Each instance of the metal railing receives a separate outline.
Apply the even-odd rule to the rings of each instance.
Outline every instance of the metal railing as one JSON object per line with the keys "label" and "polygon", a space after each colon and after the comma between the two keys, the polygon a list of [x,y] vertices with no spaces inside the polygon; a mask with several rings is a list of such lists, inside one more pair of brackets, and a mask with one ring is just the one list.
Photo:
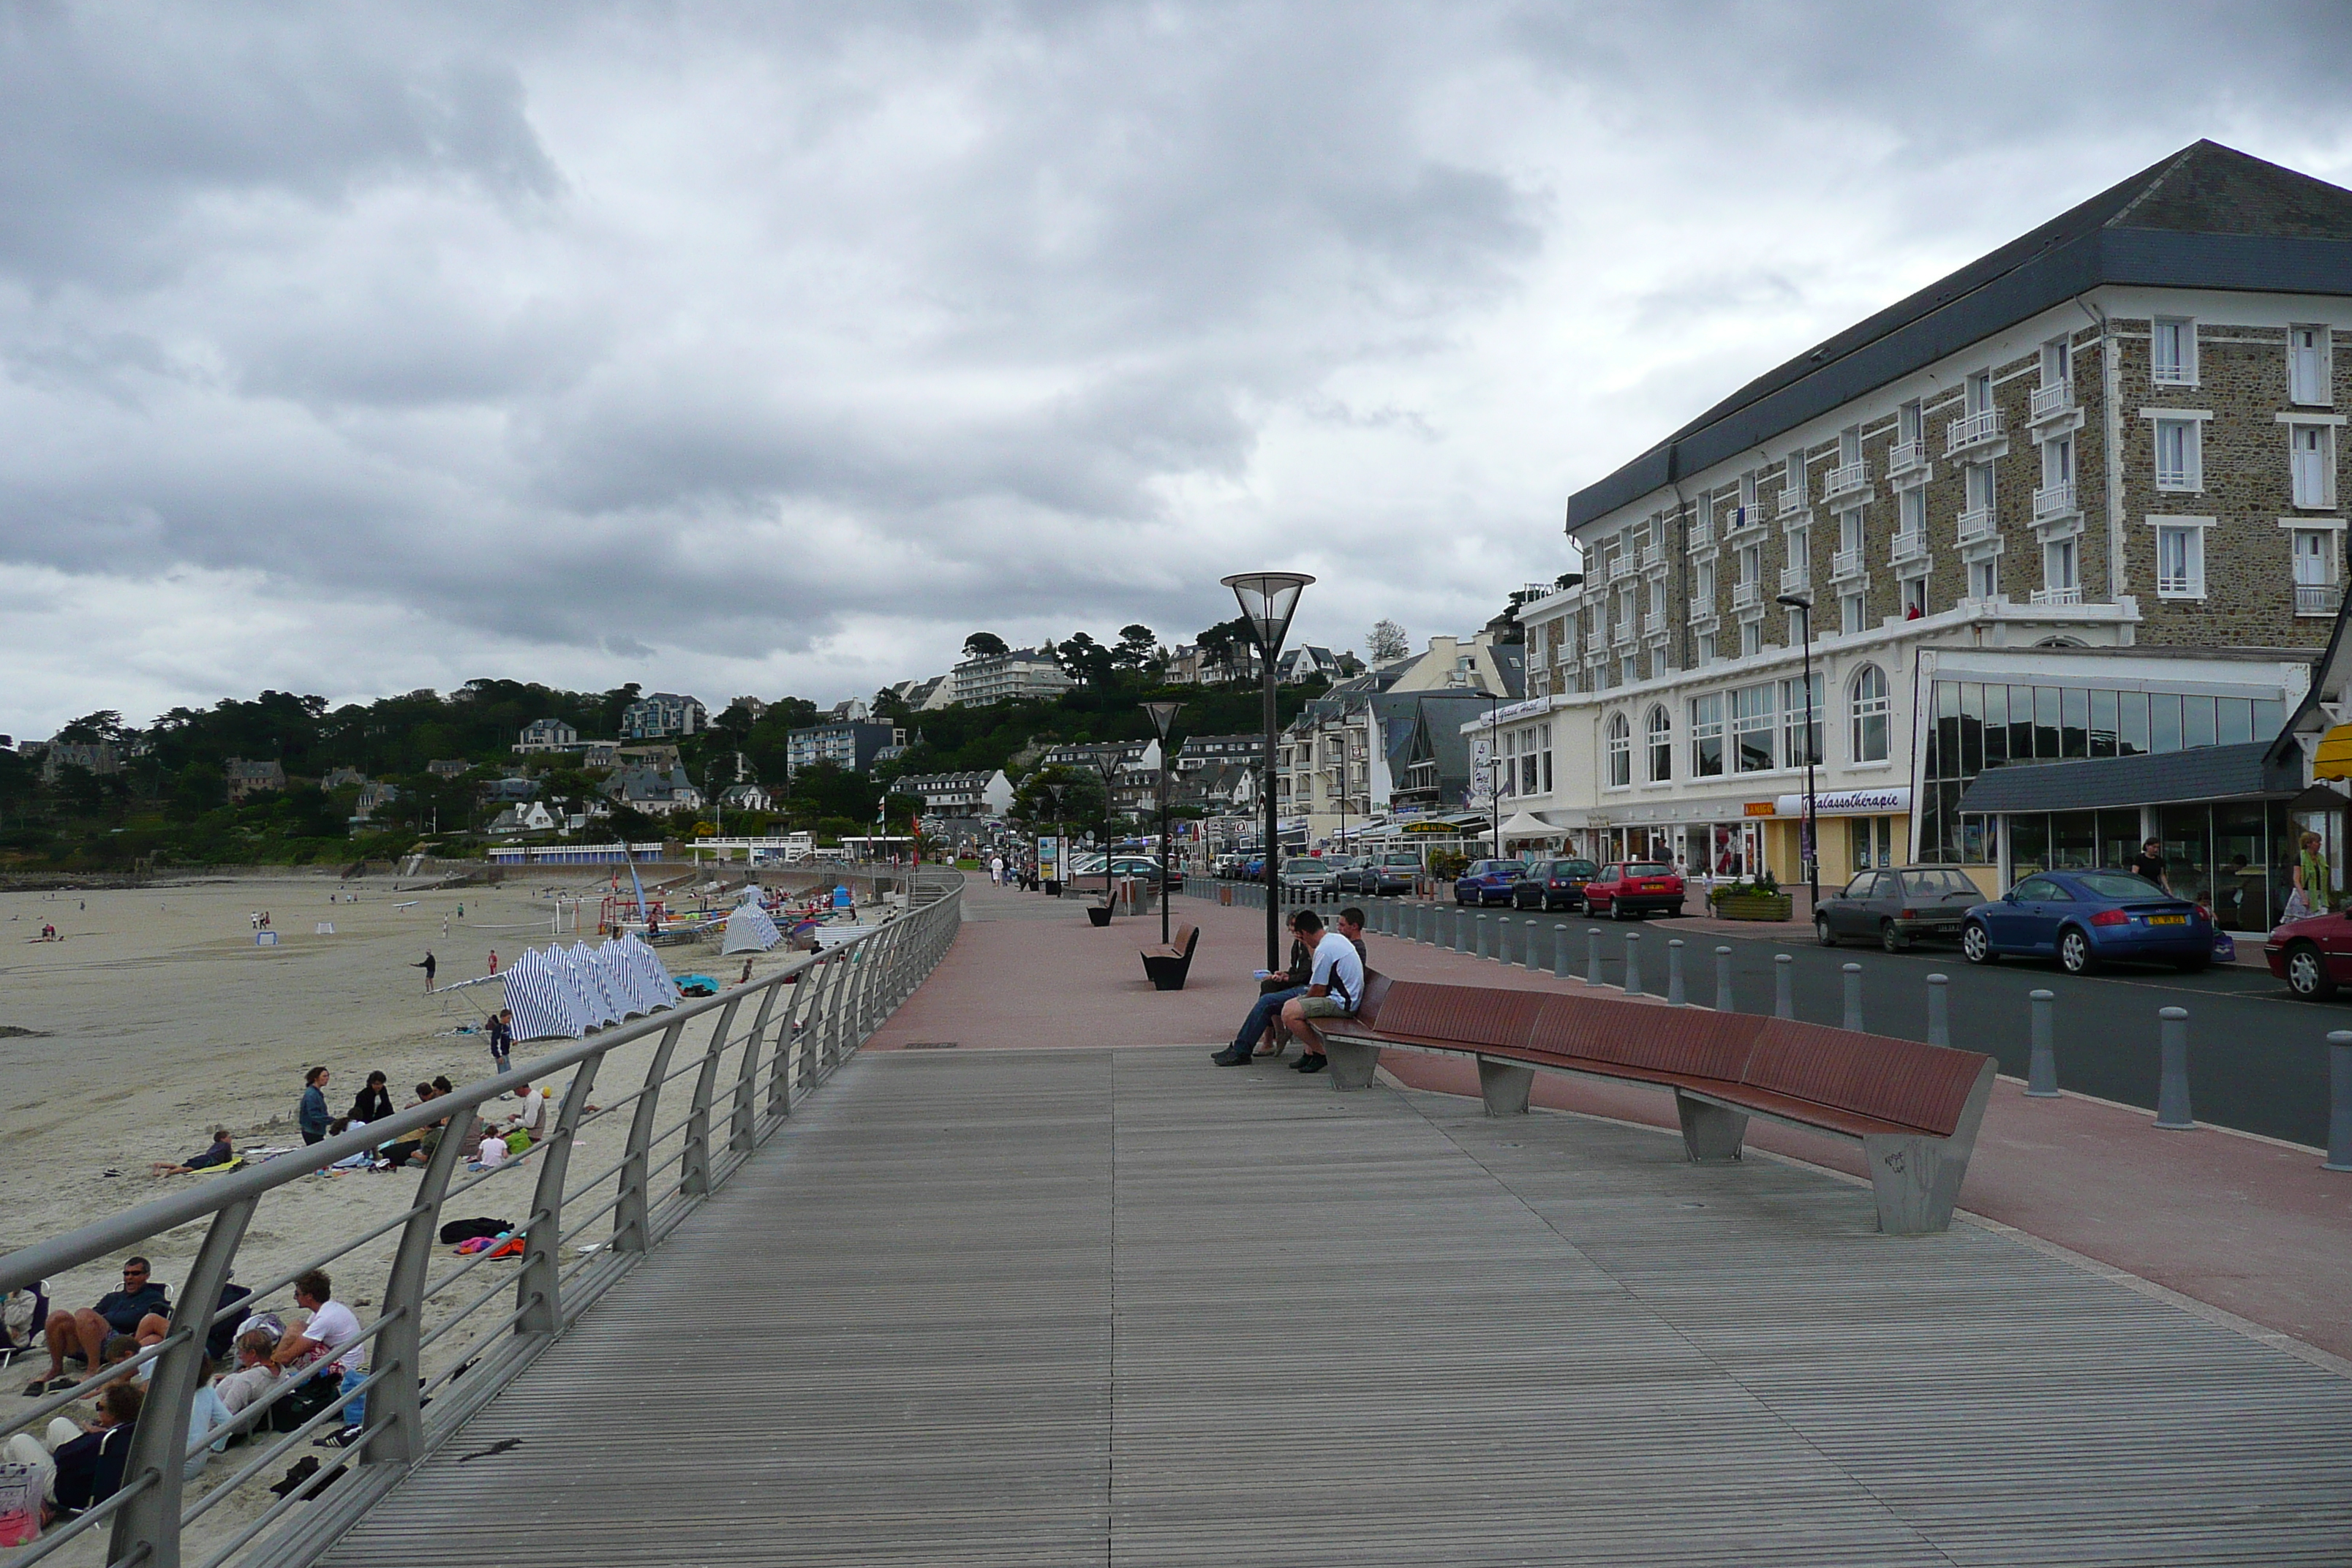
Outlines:
{"label": "metal railing", "polygon": [[1866,463],[1857,462],[1850,465],[1842,465],[1831,469],[1824,484],[1823,494],[1826,499],[1866,489],[1869,482]]}
{"label": "metal railing", "polygon": [[1991,536],[1996,531],[1994,510],[1989,507],[1967,509],[1958,515],[1957,539],[1963,543]]}
{"label": "metal railing", "polygon": [[2063,481],[2036,489],[2032,500],[2034,520],[2037,524],[2052,519],[2072,515],[2079,510],[2076,488],[2073,481]]}
{"label": "metal railing", "polygon": [[1777,510],[1779,515],[1784,517],[1790,516],[1803,510],[1807,504],[1805,491],[1801,487],[1794,485],[1784,485],[1778,497]]}
{"label": "metal railing", "polygon": [[2000,414],[1997,406],[1948,422],[1948,455],[1991,439],[2000,432]]}
{"label": "metal railing", "polygon": [[1907,472],[1923,466],[1926,462],[1924,443],[1919,439],[1897,444],[1889,448],[1887,468],[1890,476]]}
{"label": "metal railing", "polygon": [[2338,584],[2295,584],[2295,615],[2300,616],[2334,616],[2341,603],[2342,587]]}
{"label": "metal railing", "polygon": [[[118,1252],[166,1247],[166,1232],[205,1226],[161,1342],[30,1404],[4,1430],[25,1431],[142,1366],[149,1384],[117,1490],[0,1559],[0,1568],[24,1568],[106,1528],[110,1568],[308,1564],[425,1456],[507,1387],[551,1342],[727,1180],[922,982],[953,942],[961,917],[961,883],[917,875],[907,909],[885,922],[733,990],[603,1027],[517,1069],[0,1258],[0,1290],[23,1289]],[[215,1328],[282,1303],[297,1278],[333,1264],[345,1281],[336,1300],[381,1302],[373,1320],[327,1360],[366,1359],[366,1375],[289,1432],[283,1400],[310,1379],[293,1367],[226,1425],[191,1438],[193,1404],[211,1368],[205,1339]],[[232,1302],[222,1295],[265,1200],[344,1161],[439,1127],[418,1184],[357,1235],[326,1242]],[[489,1247],[446,1266],[436,1236],[451,1202],[500,1181],[521,1201],[514,1174],[532,1173],[518,1259]],[[459,1172],[501,1097],[568,1072],[570,1079],[545,1138],[499,1166]],[[274,1499],[257,1485],[284,1460],[318,1458],[317,1472]],[[601,1069],[626,1070],[642,1061],[642,1082],[612,1100],[590,1102]],[[583,1181],[570,1172],[574,1152],[616,1155]],[[363,1417],[331,1449],[312,1445],[343,1428],[343,1411],[363,1400]],[[491,1278],[460,1302],[451,1288],[488,1266]],[[229,1467],[215,1476],[208,1448],[226,1441]]]}
{"label": "metal railing", "polygon": [[2071,380],[2060,380],[2031,392],[2029,412],[2031,421],[2040,421],[2070,412],[2074,406],[2074,388]]}
{"label": "metal railing", "polygon": [[1864,552],[1860,547],[1835,552],[1832,556],[1831,576],[1832,581],[1841,583],[1862,576],[1865,570]]}

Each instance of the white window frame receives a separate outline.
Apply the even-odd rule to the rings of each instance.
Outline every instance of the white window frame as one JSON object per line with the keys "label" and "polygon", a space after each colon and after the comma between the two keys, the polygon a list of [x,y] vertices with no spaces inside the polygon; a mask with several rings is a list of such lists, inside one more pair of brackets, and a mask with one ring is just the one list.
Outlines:
{"label": "white window frame", "polygon": [[1907,618],[1912,608],[1916,605],[1923,617],[1927,612],[1927,580],[1925,574],[1904,578],[1900,585],[1900,613]]}
{"label": "white window frame", "polygon": [[1864,595],[1860,592],[1851,592],[1840,595],[1840,628],[1843,635],[1857,635],[1865,629]]}
{"label": "white window frame", "polygon": [[1696,654],[1698,667],[1703,668],[1713,665],[1717,660],[1717,634],[1712,631],[1699,633],[1696,641]]}
{"label": "white window frame", "polygon": [[[1731,774],[1780,771],[1780,716],[1778,710],[1779,681],[1768,681],[1736,689],[1727,694],[1730,710],[1726,749],[1727,768]],[[1769,757],[1763,766],[1752,769],[1744,766],[1743,737],[1761,736]],[[1747,713],[1740,712],[1741,700],[1761,693],[1761,702]]]}
{"label": "white window frame", "polygon": [[[1726,746],[1727,736],[1724,714],[1728,702],[1723,692],[1700,694],[1689,700],[1690,734],[1689,776],[1694,778],[1727,776],[1731,771],[1731,759]],[[1710,739],[1717,743],[1717,767],[1711,773],[1704,769],[1700,750],[1703,742]]]}
{"label": "white window frame", "polygon": [[1969,374],[1964,380],[1963,416],[1976,416],[1989,411],[1992,405],[1993,377],[1990,369]]}
{"label": "white window frame", "polygon": [[[1883,669],[1874,664],[1866,664],[1857,670],[1848,684],[1850,761],[1856,764],[1888,762],[1891,755],[1891,684]],[[1872,676],[1877,677],[1875,692],[1864,692],[1864,682]],[[1874,753],[1868,743],[1874,726],[1876,747]]]}
{"label": "white window frame", "polygon": [[[2212,517],[2151,516],[2144,520],[2153,531],[2151,563],[2156,592],[2159,600],[2190,602],[2203,600],[2207,595],[2205,534],[2216,522]],[[2166,577],[2164,553],[2168,536],[2185,541],[2185,576]]]}
{"label": "white window frame", "polygon": [[[2150,374],[2152,384],[2162,386],[2195,386],[2199,384],[2197,321],[2192,317],[2159,316],[2151,319]],[[2176,353],[2169,363],[2164,346],[2168,338]]]}
{"label": "white window frame", "polygon": [[1613,790],[1630,788],[1632,780],[1632,734],[1629,718],[1622,710],[1612,713],[1605,726],[1606,773],[1605,787]]}
{"label": "white window frame", "polygon": [[1741,658],[1759,656],[1763,650],[1761,624],[1760,619],[1751,618],[1741,622]]}
{"label": "white window frame", "polygon": [[1645,782],[1652,784],[1672,783],[1674,740],[1671,711],[1664,702],[1653,704],[1644,718],[1644,765]]}
{"label": "white window frame", "polygon": [[[1793,769],[1805,766],[1804,752],[1811,751],[1816,768],[1826,763],[1825,731],[1828,714],[1823,670],[1817,668],[1810,673],[1780,680],[1779,697],[1782,714],[1780,750],[1781,766]],[[1810,682],[1811,703],[1811,734],[1808,738],[1805,702]]]}
{"label": "white window frame", "polygon": [[1967,562],[1969,597],[1983,602],[1991,602],[1999,597],[1999,554],[1992,554]]}
{"label": "white window frame", "polygon": [[1805,453],[1801,447],[1789,453],[1783,464],[1783,496],[1794,496],[1793,504],[1800,507],[1807,504],[1808,499]]}
{"label": "white window frame", "polygon": [[[2151,467],[2155,489],[2163,493],[2196,493],[2202,490],[2201,447],[2201,425],[2214,417],[2210,410],[2143,408],[2142,417],[2151,422]],[[2182,428],[2183,469],[2168,479],[2162,447],[2166,432],[2170,426]]]}
{"label": "white window frame", "polygon": [[[2288,329],[2288,402],[2298,405],[2325,407],[2333,406],[2332,331],[2328,324],[2292,323]],[[2310,363],[2313,372],[2307,382],[2296,374],[2298,362]],[[2315,342],[2308,350],[2297,344],[2297,337],[2305,334],[2313,335]]]}
{"label": "white window frame", "polygon": [[[2279,415],[2276,418],[2286,428],[2289,450],[2290,504],[2299,510],[2333,510],[2336,503],[2336,426],[2343,422],[2342,416]],[[2315,463],[2305,465],[2304,439],[2307,435],[2315,437],[2316,455]],[[2306,468],[2315,471],[2316,484],[2307,489],[2302,481]]]}
{"label": "white window frame", "polygon": [[2041,386],[2045,390],[2072,380],[2071,359],[2071,337],[2062,336],[2045,342],[2042,346],[2040,360]]}
{"label": "white window frame", "polygon": [[1921,399],[1909,399],[1899,405],[1896,440],[1898,445],[1920,446],[1924,444],[1924,406]]}
{"label": "white window frame", "polygon": [[1906,538],[1924,538],[1927,525],[1927,487],[1916,486],[1898,491],[1897,534]]}
{"label": "white window frame", "polygon": [[[2079,536],[2070,533],[2044,541],[2042,551],[2044,589],[2050,591],[2079,590],[2081,586],[2081,547]],[[2062,562],[2063,571],[2055,569]]]}

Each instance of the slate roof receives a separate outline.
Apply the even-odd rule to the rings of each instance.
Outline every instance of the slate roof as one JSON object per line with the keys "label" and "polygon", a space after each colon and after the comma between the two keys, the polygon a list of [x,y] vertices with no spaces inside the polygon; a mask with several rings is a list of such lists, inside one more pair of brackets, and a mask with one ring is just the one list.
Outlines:
{"label": "slate roof", "polygon": [[2352,294],[2352,192],[2208,141],[2200,141],[1759,376],[1628,464],[1570,497],[1566,518],[1570,530],[1783,432],[2103,283]]}
{"label": "slate roof", "polygon": [[1959,802],[1960,811],[1991,813],[2080,810],[2293,794],[2301,785],[2299,772],[2264,762],[2272,742],[2264,741],[2144,755],[2039,763],[2012,763],[1986,772],[1970,784]]}

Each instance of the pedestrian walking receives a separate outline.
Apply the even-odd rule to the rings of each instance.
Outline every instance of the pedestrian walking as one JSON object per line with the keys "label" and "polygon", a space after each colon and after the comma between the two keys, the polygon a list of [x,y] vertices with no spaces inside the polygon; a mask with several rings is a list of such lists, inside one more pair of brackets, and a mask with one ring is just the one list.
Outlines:
{"label": "pedestrian walking", "polygon": [[424,989],[426,994],[431,994],[435,989],[435,979],[437,969],[437,962],[433,952],[429,949],[421,962],[409,965],[424,970]]}
{"label": "pedestrian walking", "polygon": [[2163,855],[2160,838],[2151,837],[2145,841],[2140,854],[2129,862],[2128,868],[2135,874],[2154,884],[2168,893],[2171,892],[2167,874],[2167,863]]}
{"label": "pedestrian walking", "polygon": [[490,976],[496,976],[499,971],[499,959],[494,948],[488,951],[488,972]]}
{"label": "pedestrian walking", "polygon": [[510,1009],[502,1009],[488,1019],[486,1026],[495,1072],[501,1074],[510,1069],[512,1014]]}

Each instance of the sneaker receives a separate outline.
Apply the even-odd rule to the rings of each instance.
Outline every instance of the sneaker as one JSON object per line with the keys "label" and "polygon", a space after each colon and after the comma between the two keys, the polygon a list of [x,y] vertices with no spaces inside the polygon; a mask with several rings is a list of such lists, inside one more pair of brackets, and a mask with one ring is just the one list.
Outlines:
{"label": "sneaker", "polygon": [[1322,1071],[1327,1065],[1327,1056],[1320,1054],[1312,1054],[1302,1057],[1294,1070],[1303,1073],[1313,1073]]}
{"label": "sneaker", "polygon": [[1215,1064],[1223,1066],[1246,1065],[1252,1058],[1250,1055],[1237,1052],[1229,1047],[1213,1054],[1212,1059]]}

